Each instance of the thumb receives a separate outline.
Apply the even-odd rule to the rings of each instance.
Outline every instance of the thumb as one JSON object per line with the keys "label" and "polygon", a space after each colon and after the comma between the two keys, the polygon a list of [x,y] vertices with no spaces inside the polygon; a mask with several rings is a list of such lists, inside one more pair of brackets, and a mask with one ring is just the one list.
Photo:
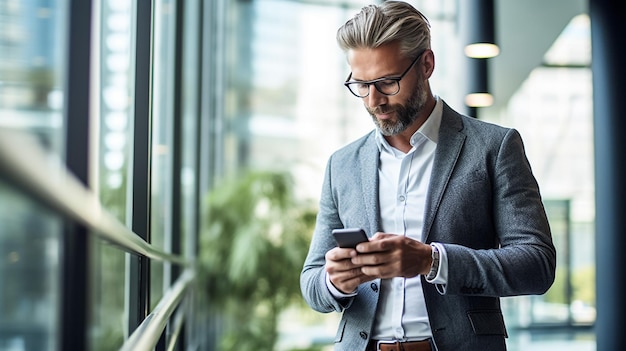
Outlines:
{"label": "thumb", "polygon": [[379,240],[395,236],[394,234],[390,234],[382,232],[378,232],[369,240]]}

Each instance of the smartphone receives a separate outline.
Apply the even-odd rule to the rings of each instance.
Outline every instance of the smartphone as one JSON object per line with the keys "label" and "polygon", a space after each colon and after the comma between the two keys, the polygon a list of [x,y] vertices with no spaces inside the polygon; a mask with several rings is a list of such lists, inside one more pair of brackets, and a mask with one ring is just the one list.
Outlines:
{"label": "smartphone", "polygon": [[335,229],[331,231],[339,247],[344,248],[355,248],[357,244],[361,243],[369,240],[364,230],[359,228],[345,228],[341,229]]}

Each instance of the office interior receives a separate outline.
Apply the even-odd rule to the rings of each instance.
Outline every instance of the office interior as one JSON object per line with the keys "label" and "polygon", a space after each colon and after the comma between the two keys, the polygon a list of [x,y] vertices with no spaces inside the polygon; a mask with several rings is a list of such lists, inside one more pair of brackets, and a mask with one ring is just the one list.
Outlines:
{"label": "office interior", "polygon": [[[298,277],[310,237],[326,159],[335,150],[374,128],[363,106],[342,85],[350,69],[334,38],[335,30],[370,0],[0,0],[0,350],[236,350],[331,351],[339,315],[321,315],[309,310],[299,298]],[[533,350],[605,351],[621,349],[626,337],[620,329],[624,324],[624,233],[625,165],[621,132],[626,125],[619,110],[625,78],[624,67],[623,7],[610,0],[408,0],[430,19],[436,66],[431,82],[432,90],[454,108],[476,118],[517,129],[524,139],[526,152],[541,189],[558,254],[556,282],[545,295],[502,298],[502,305],[508,330],[507,348],[512,351]],[[477,27],[493,29],[489,36],[498,49],[496,56],[472,58],[463,50]],[[488,99],[472,106],[467,98],[472,92]]]}

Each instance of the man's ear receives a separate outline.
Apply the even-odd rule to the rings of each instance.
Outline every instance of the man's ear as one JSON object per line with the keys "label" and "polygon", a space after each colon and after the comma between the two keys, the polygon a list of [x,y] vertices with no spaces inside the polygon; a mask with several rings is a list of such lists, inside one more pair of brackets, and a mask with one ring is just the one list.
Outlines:
{"label": "man's ear", "polygon": [[423,63],[424,64],[420,65],[421,73],[425,79],[429,79],[434,71],[435,65],[435,60],[434,53],[431,49],[427,49],[425,53],[424,51]]}

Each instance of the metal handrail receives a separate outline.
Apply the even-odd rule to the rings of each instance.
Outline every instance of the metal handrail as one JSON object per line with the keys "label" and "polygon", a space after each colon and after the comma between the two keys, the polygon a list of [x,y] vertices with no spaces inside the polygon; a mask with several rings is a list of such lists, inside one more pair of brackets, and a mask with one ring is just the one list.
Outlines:
{"label": "metal handrail", "polygon": [[168,336],[167,351],[175,351],[177,346],[178,346],[179,340],[182,335],[183,325],[185,321],[185,314],[179,311],[174,318],[172,324],[172,328],[171,326],[172,332]]}
{"label": "metal handrail", "polygon": [[103,207],[95,193],[85,186],[72,174],[65,167],[59,158],[48,152],[43,148],[33,135],[23,132],[11,129],[0,128],[0,178],[4,178],[44,204],[66,216],[83,224],[95,234],[106,240],[116,244],[126,251],[142,255],[155,260],[166,261],[184,266],[190,266],[191,262],[182,256],[170,254],[148,243],[123,224]]}
{"label": "metal handrail", "polygon": [[192,269],[187,269],[179,278],[176,282],[164,295],[158,304],[154,309],[134,331],[120,349],[120,351],[146,351],[153,350],[160,338],[170,318],[184,296],[186,290],[194,279],[196,275]]}

